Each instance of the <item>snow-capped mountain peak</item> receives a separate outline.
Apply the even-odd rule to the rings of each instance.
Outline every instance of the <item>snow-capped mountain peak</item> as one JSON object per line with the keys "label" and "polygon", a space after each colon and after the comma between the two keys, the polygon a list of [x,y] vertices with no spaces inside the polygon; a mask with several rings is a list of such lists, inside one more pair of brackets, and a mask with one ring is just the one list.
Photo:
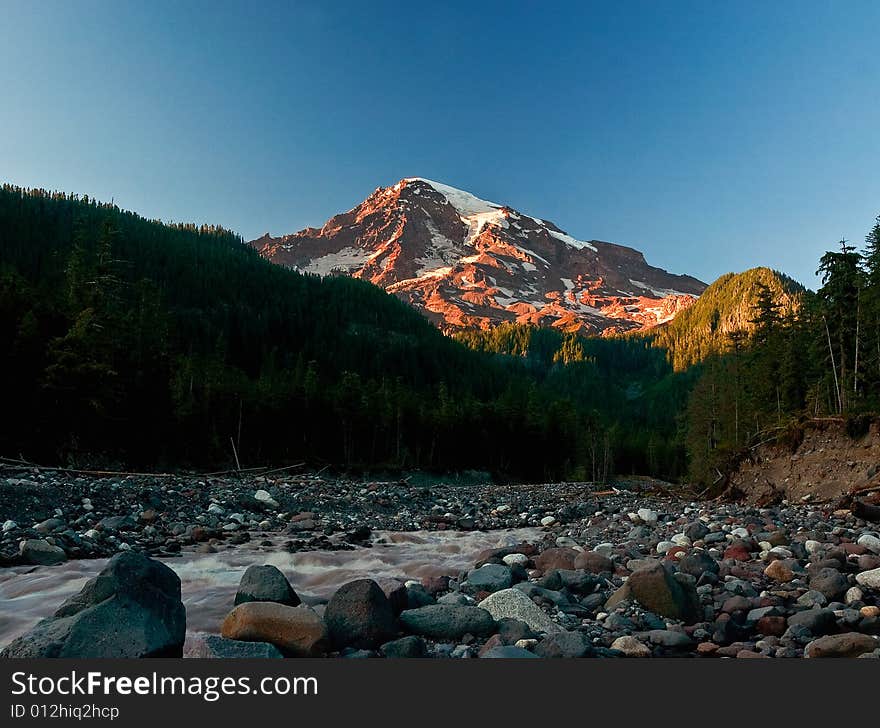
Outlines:
{"label": "snow-capped mountain peak", "polygon": [[377,190],[356,208],[328,220],[321,229],[310,228],[277,239],[267,235],[251,242],[266,258],[302,271],[322,275],[341,274],[365,278],[408,301],[444,328],[486,327],[504,320],[549,325],[575,330],[610,332],[652,326],[672,318],[702,292],[706,285],[688,276],[677,276],[648,265],[639,251],[610,243],[578,240],[544,219],[533,217],[451,186],[423,178],[411,177]]}

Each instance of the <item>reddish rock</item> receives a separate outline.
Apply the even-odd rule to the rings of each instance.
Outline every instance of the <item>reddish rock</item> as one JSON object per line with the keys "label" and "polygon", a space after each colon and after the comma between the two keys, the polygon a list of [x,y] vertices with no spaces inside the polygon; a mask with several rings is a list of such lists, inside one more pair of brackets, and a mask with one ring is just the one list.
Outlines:
{"label": "reddish rock", "polygon": [[578,553],[573,563],[573,569],[581,569],[591,573],[598,574],[604,572],[614,572],[615,568],[612,560],[603,554],[593,551],[586,551]]}
{"label": "reddish rock", "polygon": [[749,546],[744,542],[738,541],[727,547],[723,553],[723,559],[733,559],[739,561],[749,561],[751,558],[751,552]]}
{"label": "reddish rock", "polygon": [[575,560],[580,553],[572,548],[562,547],[547,549],[534,558],[535,567],[544,573],[548,573],[554,569],[571,570],[575,568]]}
{"label": "reddish rock", "polygon": [[785,617],[779,616],[764,616],[757,621],[755,628],[758,633],[765,636],[782,636],[785,632],[787,628],[787,621]]}
{"label": "reddish rock", "polygon": [[304,606],[292,607],[271,602],[248,602],[235,607],[227,616],[222,625],[221,632],[222,636],[229,639],[272,643],[287,654],[297,657],[307,657],[319,655],[326,646],[328,632],[323,620],[312,610]]}

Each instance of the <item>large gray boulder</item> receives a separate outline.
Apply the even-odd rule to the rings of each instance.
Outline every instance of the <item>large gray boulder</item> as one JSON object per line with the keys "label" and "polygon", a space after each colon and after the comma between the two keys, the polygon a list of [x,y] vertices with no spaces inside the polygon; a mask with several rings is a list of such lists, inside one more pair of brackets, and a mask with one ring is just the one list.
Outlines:
{"label": "large gray boulder", "polygon": [[32,565],[55,565],[63,562],[67,560],[66,552],[61,548],[43,539],[29,539],[24,541],[20,545],[20,558],[22,562]]}
{"label": "large gray boulder", "polygon": [[362,579],[344,584],[333,595],[325,608],[324,617],[333,645],[340,649],[349,646],[360,648],[374,648],[386,642],[396,635],[395,616],[390,602],[381,588],[374,580]]}
{"label": "large gray boulder", "polygon": [[481,607],[437,604],[404,611],[400,616],[400,621],[404,628],[411,633],[441,640],[458,640],[466,634],[477,636],[488,636],[496,630],[496,624],[491,614]]}
{"label": "large gray boulder", "polygon": [[285,576],[277,567],[270,565],[252,565],[247,568],[242,576],[234,601],[234,605],[255,601],[275,602],[289,606],[297,606],[302,602]]}
{"label": "large gray boulder", "polygon": [[52,617],[42,620],[30,631],[16,639],[4,649],[0,656],[18,658],[112,658],[181,657],[186,630],[186,614],[181,598],[180,580],[173,570],[160,562],[134,552],[123,552],[113,557],[98,575],[88,581],[80,592],[63,603]]}

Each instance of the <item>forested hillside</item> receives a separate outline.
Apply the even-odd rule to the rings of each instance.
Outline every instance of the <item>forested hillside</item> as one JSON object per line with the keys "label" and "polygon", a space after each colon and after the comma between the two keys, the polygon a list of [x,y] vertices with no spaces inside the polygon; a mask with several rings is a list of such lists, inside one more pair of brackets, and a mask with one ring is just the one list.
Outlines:
{"label": "forested hillside", "polygon": [[703,372],[690,397],[687,413],[687,443],[691,478],[707,483],[718,482],[726,465],[751,444],[796,435],[798,420],[805,417],[842,416],[855,432],[860,426],[859,415],[880,410],[880,218],[868,234],[863,252],[842,240],[838,250],[827,252],[818,263],[822,284],[817,293],[803,292],[796,310],[786,309],[784,298],[769,296],[760,286],[748,331],[727,333],[727,354],[711,356],[703,363]]}
{"label": "forested hillside", "polygon": [[[363,281],[300,275],[264,261],[231,232],[219,228],[161,224],[86,198],[5,186],[0,193],[0,370],[7,415],[0,424],[0,452],[51,461],[90,462],[113,459],[131,463],[219,466],[233,463],[233,445],[243,464],[300,460],[351,467],[482,468],[516,478],[584,477],[590,472],[645,470],[641,447],[628,434],[619,453],[609,441],[620,393],[594,398],[593,386],[617,366],[604,352],[569,355],[567,349],[587,346],[568,338],[536,371],[528,360],[473,351],[446,337],[402,302]],[[655,442],[654,464],[670,476],[682,469],[682,448]],[[641,353],[662,369],[662,357]]]}
{"label": "forested hillside", "polygon": [[741,273],[729,273],[722,276],[709,286],[696,302],[669,322],[652,330],[647,334],[655,345],[666,350],[675,370],[680,371],[704,361],[711,356],[728,352],[742,342],[754,329],[755,310],[771,301],[778,315],[785,318],[795,314],[800,306],[804,288],[789,277],[768,268],[754,268]]}

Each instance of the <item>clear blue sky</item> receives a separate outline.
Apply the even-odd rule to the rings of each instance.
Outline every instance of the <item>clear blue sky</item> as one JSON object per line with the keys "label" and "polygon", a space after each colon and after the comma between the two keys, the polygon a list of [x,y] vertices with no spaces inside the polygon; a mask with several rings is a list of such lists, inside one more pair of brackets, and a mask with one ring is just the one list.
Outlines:
{"label": "clear blue sky", "polygon": [[0,0],[0,180],[88,194],[163,220],[217,222],[250,237],[291,232],[353,206],[377,187],[410,175],[432,178],[548,219],[577,237],[610,240],[639,247],[654,264],[710,280],[724,272],[766,263],[813,285],[817,257],[842,236],[861,243],[880,207],[880,2],[687,2],[429,3],[13,2]]}

